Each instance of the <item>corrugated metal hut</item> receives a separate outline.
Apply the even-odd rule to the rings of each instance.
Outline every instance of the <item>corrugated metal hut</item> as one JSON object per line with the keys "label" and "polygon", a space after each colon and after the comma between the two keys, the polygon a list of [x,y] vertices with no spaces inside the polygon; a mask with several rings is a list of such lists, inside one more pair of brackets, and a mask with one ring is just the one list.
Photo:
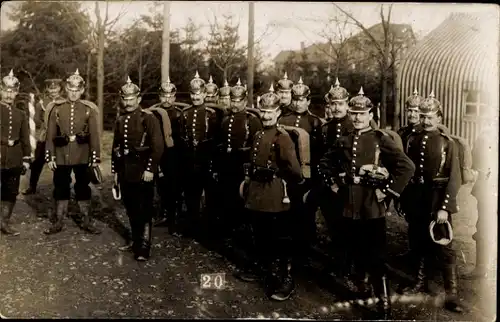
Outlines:
{"label": "corrugated metal hut", "polygon": [[433,89],[438,100],[442,103],[444,116],[443,123],[450,129],[451,133],[468,139],[471,144],[478,133],[479,121],[486,117],[494,117],[498,119],[498,22],[491,19],[485,19],[485,15],[468,13],[453,13],[445,21],[432,31],[410,51],[402,63],[398,78],[400,93],[400,100],[399,105],[401,109],[401,124],[406,124],[406,115],[404,109],[405,101],[416,87],[420,94],[426,98]]}

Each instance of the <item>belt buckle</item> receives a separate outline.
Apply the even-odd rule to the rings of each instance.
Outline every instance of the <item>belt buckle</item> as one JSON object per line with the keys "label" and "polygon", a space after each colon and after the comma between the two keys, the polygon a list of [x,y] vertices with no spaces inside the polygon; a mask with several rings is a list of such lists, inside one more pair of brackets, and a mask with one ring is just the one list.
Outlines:
{"label": "belt buckle", "polygon": [[227,148],[227,153],[230,153],[232,150],[232,148],[230,147]]}
{"label": "belt buckle", "polygon": [[193,145],[195,148],[198,144],[198,140],[194,139],[193,141]]}
{"label": "belt buckle", "polygon": [[130,151],[128,150],[130,149],[124,149],[123,151],[124,155],[128,155]]}
{"label": "belt buckle", "polygon": [[420,184],[424,184],[424,179],[421,175],[419,178],[419,182]]}
{"label": "belt buckle", "polygon": [[361,180],[362,179],[358,176],[354,176],[353,179],[354,184],[359,184]]}
{"label": "belt buckle", "polygon": [[14,146],[15,140],[13,140],[9,139],[8,142],[8,146],[10,147]]}
{"label": "belt buckle", "polygon": [[76,139],[76,135],[73,135],[69,136],[69,138],[70,142],[74,142]]}

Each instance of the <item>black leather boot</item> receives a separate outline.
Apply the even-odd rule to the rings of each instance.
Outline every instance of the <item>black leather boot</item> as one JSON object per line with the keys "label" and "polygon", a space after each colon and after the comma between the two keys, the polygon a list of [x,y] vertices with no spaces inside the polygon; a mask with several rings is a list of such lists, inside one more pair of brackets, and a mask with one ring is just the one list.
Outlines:
{"label": "black leather boot", "polygon": [[418,265],[418,268],[416,278],[416,282],[414,285],[407,287],[403,290],[403,293],[427,293],[429,292],[427,275],[426,274],[426,262],[425,258],[420,258]]}
{"label": "black leather boot", "polygon": [[45,230],[44,233],[48,235],[55,234],[61,232],[63,228],[63,220],[66,215],[68,211],[68,206],[69,200],[57,200],[56,203],[56,209],[52,213],[51,223],[51,227]]}
{"label": "black leather boot", "polygon": [[272,293],[270,297],[274,300],[279,301],[283,301],[287,300],[291,296],[295,289],[295,283],[293,278],[291,274],[291,267],[292,263],[291,259],[287,260],[282,260],[280,263],[280,268],[278,274],[277,286]]}
{"label": "black leather boot", "polygon": [[101,233],[101,231],[95,227],[95,223],[91,216],[92,212],[91,206],[91,202],[90,200],[86,200],[84,201],[78,201],[78,204],[81,212],[83,216],[82,226],[81,228],[90,233],[93,234],[97,235]]}
{"label": "black leather boot", "polygon": [[16,230],[14,229],[10,226],[10,221],[15,203],[16,202],[2,201],[1,207],[0,222],[0,230],[2,234],[10,235],[13,236],[17,236],[21,234]]}
{"label": "black leather boot", "polygon": [[445,306],[446,309],[453,312],[460,313],[464,312],[463,306],[460,306],[458,296],[458,287],[457,270],[456,265],[446,265],[443,271],[443,276],[445,289],[446,293]]}
{"label": "black leather boot", "polygon": [[150,220],[149,222],[145,223],[143,227],[143,229],[140,240],[140,244],[136,252],[135,253],[135,259],[138,261],[146,261],[149,259],[150,255],[151,244],[152,238],[151,229],[152,231],[152,224]]}

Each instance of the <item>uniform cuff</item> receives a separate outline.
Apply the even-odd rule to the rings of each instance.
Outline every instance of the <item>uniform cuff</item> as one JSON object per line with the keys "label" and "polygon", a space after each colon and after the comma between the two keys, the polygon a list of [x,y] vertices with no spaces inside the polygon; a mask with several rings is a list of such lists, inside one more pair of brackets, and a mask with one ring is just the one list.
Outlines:
{"label": "uniform cuff", "polygon": [[450,204],[450,196],[449,194],[445,194],[445,198],[442,205],[441,209],[444,210],[448,211],[448,213],[450,213],[452,212],[451,209],[452,208]]}
{"label": "uniform cuff", "polygon": [[151,172],[152,172],[152,158],[149,158],[147,166],[146,171]]}
{"label": "uniform cuff", "polygon": [[22,159],[23,162],[31,163],[32,162],[32,158],[29,156],[24,156]]}

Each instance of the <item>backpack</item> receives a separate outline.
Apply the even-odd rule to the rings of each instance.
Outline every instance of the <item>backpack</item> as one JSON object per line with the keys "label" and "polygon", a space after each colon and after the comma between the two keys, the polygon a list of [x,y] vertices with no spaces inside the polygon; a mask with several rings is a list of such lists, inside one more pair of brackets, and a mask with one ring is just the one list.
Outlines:
{"label": "backpack", "polygon": [[372,119],[370,122],[371,127],[376,130],[378,130],[382,132],[392,138],[392,139],[398,148],[402,151],[404,151],[403,143],[401,138],[399,134],[396,132],[392,130],[388,129],[383,129],[379,128],[378,124]]}
{"label": "backpack", "polygon": [[475,172],[472,168],[472,154],[471,149],[466,139],[461,137],[449,134],[449,130],[445,126],[440,124],[438,128],[442,133],[447,135],[453,140],[454,144],[458,152],[459,163],[460,167],[462,185],[465,185],[475,181],[476,176]]}
{"label": "backpack", "polygon": [[147,109],[143,110],[143,112],[146,112],[157,113],[157,115],[155,115],[159,120],[162,127],[162,131],[164,138],[165,145],[170,148],[170,147],[174,146],[174,143],[172,137],[172,131],[170,119],[168,115],[168,112],[157,105],[153,105],[153,106]]}

